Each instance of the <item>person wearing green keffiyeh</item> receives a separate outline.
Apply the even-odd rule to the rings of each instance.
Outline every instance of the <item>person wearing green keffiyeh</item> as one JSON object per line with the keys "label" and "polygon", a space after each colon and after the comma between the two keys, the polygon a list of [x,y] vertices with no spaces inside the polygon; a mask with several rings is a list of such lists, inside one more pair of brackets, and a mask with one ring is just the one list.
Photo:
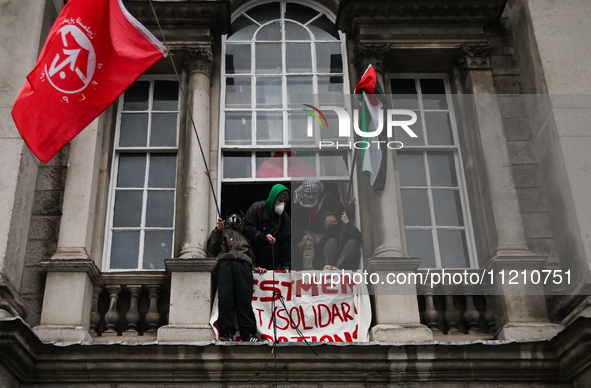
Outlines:
{"label": "person wearing green keffiyeh", "polygon": [[276,184],[272,188],[267,199],[263,201],[255,202],[248,210],[245,217],[246,222],[244,230],[245,236],[249,239],[257,260],[258,265],[269,270],[287,270],[291,269],[291,220],[288,214],[284,211],[290,197],[290,192],[288,188],[281,184]]}

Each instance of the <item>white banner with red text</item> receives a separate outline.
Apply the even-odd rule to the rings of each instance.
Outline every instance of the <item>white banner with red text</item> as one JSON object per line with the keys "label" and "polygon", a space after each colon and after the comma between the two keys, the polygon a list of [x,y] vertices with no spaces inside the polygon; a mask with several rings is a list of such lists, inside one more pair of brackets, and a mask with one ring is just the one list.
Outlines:
{"label": "white banner with red text", "polygon": [[[300,330],[305,339],[310,342],[369,342],[368,332],[371,320],[371,308],[368,294],[364,284],[357,285],[345,277],[340,283],[331,282],[331,277],[325,277],[326,272],[298,271],[270,271],[264,274],[254,274],[252,306],[257,324],[258,334],[262,339],[274,340],[274,320],[276,325],[277,339],[281,342],[303,342],[296,329]],[[218,296],[216,291],[210,322],[216,334],[216,339],[220,337],[217,326],[218,312]],[[240,339],[239,332],[234,339]],[[274,292],[283,297],[273,296]]]}

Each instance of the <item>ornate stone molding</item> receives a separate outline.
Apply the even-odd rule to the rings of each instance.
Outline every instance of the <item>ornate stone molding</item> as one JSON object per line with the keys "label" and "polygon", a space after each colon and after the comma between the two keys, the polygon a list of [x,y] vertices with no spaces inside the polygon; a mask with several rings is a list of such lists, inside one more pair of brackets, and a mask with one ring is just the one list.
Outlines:
{"label": "ornate stone molding", "polygon": [[80,259],[51,259],[40,263],[46,272],[86,272],[93,283],[96,283],[100,275],[100,271],[92,259],[84,259],[78,258]]}
{"label": "ornate stone molding", "polygon": [[213,271],[217,264],[217,259],[210,257],[202,259],[200,258],[187,259],[177,258],[165,259],[165,266],[168,273],[172,275],[172,272],[209,272]]}
{"label": "ornate stone molding", "polygon": [[386,57],[390,48],[390,44],[359,44],[355,47],[354,54],[354,64],[362,74],[370,63],[376,71],[383,74],[383,73],[387,65]]}
{"label": "ornate stone molding", "polygon": [[190,74],[198,72],[202,73],[209,77],[211,73],[213,62],[213,56],[210,47],[197,47],[195,48],[185,48],[186,53],[184,66]]}
{"label": "ornate stone molding", "polygon": [[465,75],[466,75],[468,71],[475,70],[487,70],[491,69],[490,60],[490,55],[494,47],[492,44],[478,45],[461,45],[461,53],[458,62],[460,67]]}

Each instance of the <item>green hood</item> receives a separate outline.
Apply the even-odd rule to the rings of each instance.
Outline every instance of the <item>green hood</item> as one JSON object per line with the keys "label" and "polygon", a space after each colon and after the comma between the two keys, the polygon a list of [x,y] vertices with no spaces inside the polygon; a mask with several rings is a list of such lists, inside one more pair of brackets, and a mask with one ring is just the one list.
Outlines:
{"label": "green hood", "polygon": [[288,191],[289,194],[290,190],[288,188],[281,184],[275,184],[272,188],[267,199],[266,203],[266,207],[270,214],[274,216],[277,216],[274,211],[274,205],[276,200],[279,193],[283,191]]}

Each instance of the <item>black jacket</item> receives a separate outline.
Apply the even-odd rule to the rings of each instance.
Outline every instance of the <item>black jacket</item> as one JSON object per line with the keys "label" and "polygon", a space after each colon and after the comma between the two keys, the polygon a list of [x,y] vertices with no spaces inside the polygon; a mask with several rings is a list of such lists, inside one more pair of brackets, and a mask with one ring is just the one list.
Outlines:
{"label": "black jacket", "polygon": [[[246,223],[244,229],[245,236],[249,239],[255,255],[257,259],[258,266],[269,270],[280,269],[286,266],[291,268],[291,220],[288,214],[284,211],[280,217],[276,215],[272,216],[267,209],[266,201],[260,201],[255,203],[250,207],[245,216]],[[271,234],[276,238],[277,242],[272,246],[266,239],[266,234]],[[273,268],[273,251],[274,255],[275,268]]]}
{"label": "black jacket", "polygon": [[[350,222],[344,224],[338,219],[338,224],[344,229],[342,233],[342,238],[339,245],[339,254],[341,252],[347,242],[352,239],[357,241],[360,246],[362,243],[362,235],[360,231]],[[318,270],[322,270],[325,264],[324,262],[323,255],[324,248],[327,242],[331,237],[326,234],[317,244],[315,249],[315,253],[313,263],[313,267]]]}
{"label": "black jacket", "polygon": [[345,209],[338,196],[334,194],[329,190],[325,190],[321,195],[319,202],[320,205],[314,218],[310,218],[312,208],[306,208],[297,203],[292,203],[291,214],[293,222],[292,223],[293,229],[292,234],[294,244],[299,244],[303,237],[306,229],[315,230],[319,232],[322,232],[321,228],[317,228],[317,219],[318,215],[326,211],[328,211],[338,216],[337,220]]}

